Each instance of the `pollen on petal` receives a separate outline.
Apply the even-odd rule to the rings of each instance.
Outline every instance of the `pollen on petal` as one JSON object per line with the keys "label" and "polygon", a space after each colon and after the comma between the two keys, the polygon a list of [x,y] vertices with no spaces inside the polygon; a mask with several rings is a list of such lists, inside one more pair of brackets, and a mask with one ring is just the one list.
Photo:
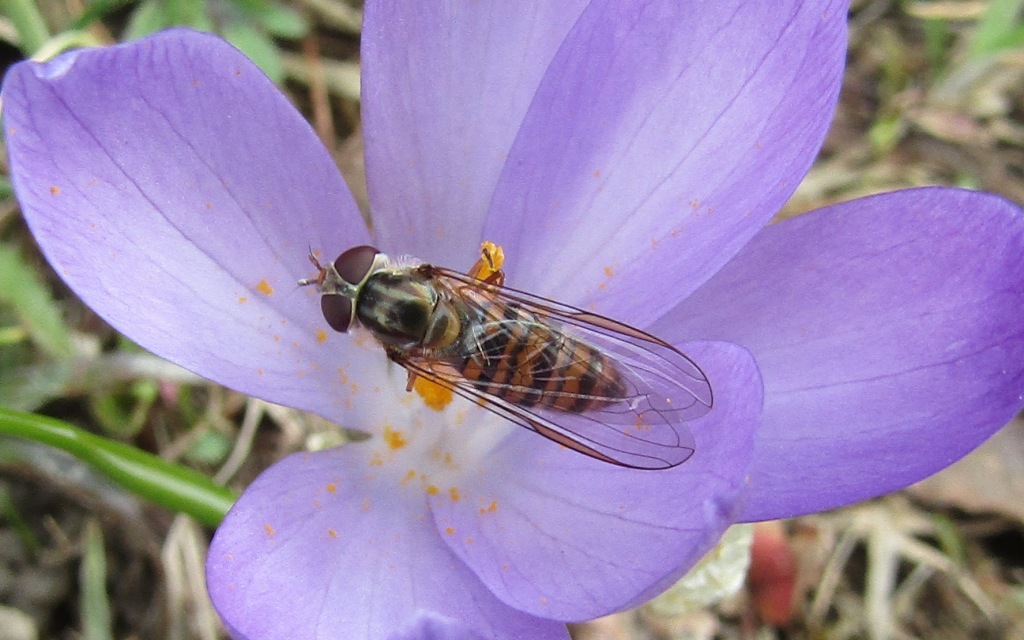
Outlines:
{"label": "pollen on petal", "polygon": [[276,534],[276,530],[269,523],[265,523],[264,525],[264,529],[268,536],[268,537],[272,537]]}
{"label": "pollen on petal", "polygon": [[317,329],[316,334],[316,343],[321,344],[327,340],[328,335],[326,331],[322,329]]}
{"label": "pollen on petal", "polygon": [[336,530],[332,528],[328,528],[328,534],[332,539],[336,539],[338,538],[338,534]]}
{"label": "pollen on petal", "polygon": [[384,440],[390,449],[396,450],[404,447],[409,443],[402,433],[389,427],[385,427],[383,435]]}
{"label": "pollen on petal", "polygon": [[61,191],[60,187],[56,186],[51,186],[49,190],[52,195],[58,195],[62,192]]}
{"label": "pollen on petal", "polygon": [[257,290],[261,293],[268,296],[274,294],[274,289],[266,279],[261,279],[257,285]]}
{"label": "pollen on petal", "polygon": [[453,502],[458,502],[461,498],[460,490],[456,487],[452,487],[448,489],[450,498]]}
{"label": "pollen on petal", "polygon": [[439,494],[440,490],[436,485],[431,484],[426,487],[426,491],[428,495],[434,496]]}
{"label": "pollen on petal", "polygon": [[445,468],[458,470],[458,465],[455,463],[454,458],[450,452],[445,452],[440,458]]}
{"label": "pollen on petal", "polygon": [[427,379],[422,376],[418,376],[414,383],[414,389],[428,407],[436,411],[441,411],[450,404],[453,398],[453,392]]}
{"label": "pollen on petal", "polygon": [[652,430],[652,425],[642,416],[638,415],[634,423],[634,428],[636,432],[648,432]]}

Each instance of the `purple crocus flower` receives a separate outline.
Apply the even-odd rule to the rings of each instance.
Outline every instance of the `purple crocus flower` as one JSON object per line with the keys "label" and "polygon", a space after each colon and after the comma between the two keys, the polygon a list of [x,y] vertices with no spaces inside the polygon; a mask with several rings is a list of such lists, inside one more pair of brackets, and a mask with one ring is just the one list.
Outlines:
{"label": "purple crocus flower", "polygon": [[[567,638],[563,621],[588,619],[642,603],[683,575],[731,523],[788,517],[843,505],[902,487],[952,463],[988,437],[1024,405],[1024,220],[1018,208],[993,195],[943,188],[909,190],[848,202],[765,228],[804,175],[822,141],[838,94],[845,51],[845,2],[453,2],[367,2],[363,39],[363,110],[373,231],[367,230],[342,179],[311,130],[267,79],[237,51],[212,36],[173,30],[131,45],[72,53],[45,64],[20,64],[5,78],[3,97],[14,184],[33,232],[49,260],[86,303],[139,344],[212,380],[266,400],[305,409],[376,437],[329,451],[292,455],[268,469],[247,489],[216,534],[208,559],[209,593],[237,638]],[[379,346],[328,330],[315,291],[294,284],[311,276],[307,247],[328,258],[360,243],[457,269],[470,266],[483,239],[504,246],[509,285],[620,319],[671,341],[701,365],[715,390],[714,410],[689,424],[697,449],[690,462],[666,471],[632,471],[578,455],[461,400],[433,408],[405,390],[405,371],[388,364]]]}

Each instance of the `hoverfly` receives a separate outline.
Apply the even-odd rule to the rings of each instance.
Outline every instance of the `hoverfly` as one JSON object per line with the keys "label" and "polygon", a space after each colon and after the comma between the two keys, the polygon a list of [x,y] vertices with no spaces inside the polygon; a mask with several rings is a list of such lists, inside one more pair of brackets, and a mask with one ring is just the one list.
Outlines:
{"label": "hoverfly", "polygon": [[408,370],[410,390],[419,375],[559,444],[607,463],[639,469],[666,469],[683,463],[694,453],[694,441],[684,423],[705,415],[713,405],[712,389],[705,374],[690,358],[657,337],[608,318],[504,286],[504,273],[492,263],[485,243],[482,259],[466,274],[409,259],[394,260],[370,246],[357,246],[342,253],[334,262],[322,266],[311,252],[309,258],[319,273],[298,283],[319,287],[323,317],[334,330],[344,333],[359,325],[371,332],[390,360]]}

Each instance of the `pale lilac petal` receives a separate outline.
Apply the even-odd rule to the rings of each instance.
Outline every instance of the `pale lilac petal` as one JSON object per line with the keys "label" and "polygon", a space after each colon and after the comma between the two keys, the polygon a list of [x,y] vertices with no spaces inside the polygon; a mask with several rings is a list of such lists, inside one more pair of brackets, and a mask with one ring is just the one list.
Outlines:
{"label": "pale lilac petal", "polygon": [[45,64],[26,63],[13,67],[3,82],[4,116],[14,184],[28,224],[54,268],[92,309],[137,343],[201,375],[253,395],[338,418],[352,395],[343,378],[382,369],[379,354],[352,348],[346,339],[331,335],[321,317],[317,292],[296,287],[296,281],[316,272],[306,259],[310,247],[331,259],[343,248],[367,241],[369,236],[342,178],[311,129],[269,80],[243,55],[217,37],[176,29],[133,44],[75,52]]}
{"label": "pale lilac petal", "polygon": [[367,465],[366,446],[355,444],[331,451],[292,455],[269,468],[247,489],[219,528],[208,553],[207,584],[219,612],[235,638],[366,639],[458,636],[407,635],[427,614],[458,621],[460,627],[484,639],[529,638],[566,640],[565,626],[519,612],[498,601],[441,540],[431,520],[425,494],[417,487],[403,487],[386,475],[376,476]]}
{"label": "pale lilac petal", "polygon": [[721,343],[692,343],[681,346],[701,364],[716,390],[715,407],[706,417],[689,423],[697,444],[696,454],[683,465],[666,471],[639,471],[616,467],[567,450],[523,430],[511,436],[482,463],[477,473],[463,477],[454,491],[440,492],[431,504],[441,535],[498,597],[514,607],[542,617],[563,620],[588,619],[640,604],[673,583],[707,551],[736,516],[738,498],[745,490],[745,480],[760,417],[762,400],[756,364],[745,349]]}
{"label": "pale lilac petal", "polygon": [[766,409],[751,475],[751,494],[743,520],[780,518],[831,508],[900,488],[940,470],[977,446],[1023,407],[1024,388],[1024,214],[1011,203],[991,195],[960,190],[933,188],[897,192],[838,205],[767,228],[725,269],[657,326],[666,335],[697,335],[734,341],[753,350],[765,379]]}
{"label": "pale lilac petal", "polygon": [[818,151],[831,117],[842,77],[846,35],[846,2],[839,0],[828,2],[704,2],[599,0],[588,6],[554,59],[531,106],[499,182],[484,235],[505,246],[510,284],[579,304],[591,303],[602,312],[643,327],[711,276],[782,206],[799,182]]}
{"label": "pale lilac petal", "polygon": [[[432,614],[424,614],[419,616],[409,627],[390,636],[388,640],[486,640],[486,638],[469,629],[458,621]],[[562,640],[569,640],[568,632],[563,626]]]}
{"label": "pale lilac petal", "polygon": [[585,4],[582,0],[495,2],[412,2],[392,1],[367,3],[362,36],[363,84],[362,111],[366,144],[367,177],[378,245],[389,252],[411,254],[425,260],[454,267],[467,267],[476,259],[484,218],[498,176],[519,125],[547,65]]}

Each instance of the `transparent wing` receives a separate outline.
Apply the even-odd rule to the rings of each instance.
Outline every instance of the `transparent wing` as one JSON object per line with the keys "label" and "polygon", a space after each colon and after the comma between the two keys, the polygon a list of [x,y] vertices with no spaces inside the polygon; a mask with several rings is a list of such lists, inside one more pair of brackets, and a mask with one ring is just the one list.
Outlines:
{"label": "transparent wing", "polygon": [[[612,361],[623,384],[615,396],[599,396],[600,404],[579,412],[555,409],[527,402],[511,402],[503,397],[528,397],[533,390],[505,382],[500,393],[493,393],[496,383],[488,380],[488,393],[447,365],[414,356],[400,356],[395,360],[407,369],[472,400],[499,415],[574,450],[603,461],[632,468],[665,469],[684,463],[694,452],[694,441],[685,423],[705,415],[713,407],[713,392],[706,375],[690,358],[667,343],[647,333],[608,318],[516,290],[489,284],[447,269],[428,267],[438,284],[449,290],[451,295],[492,315],[495,308],[520,309],[598,350]],[[544,375],[543,367],[533,367],[533,376]],[[548,371],[553,377],[565,367]],[[583,396],[585,405],[595,396]],[[488,353],[488,357],[500,357],[501,353]]]}

